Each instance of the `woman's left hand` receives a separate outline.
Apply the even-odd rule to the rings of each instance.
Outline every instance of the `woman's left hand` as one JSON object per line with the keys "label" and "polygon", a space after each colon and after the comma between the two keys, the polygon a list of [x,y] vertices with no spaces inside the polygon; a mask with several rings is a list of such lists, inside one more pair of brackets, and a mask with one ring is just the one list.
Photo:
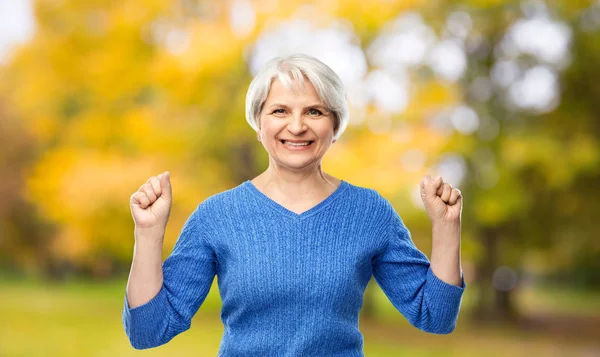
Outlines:
{"label": "woman's left hand", "polygon": [[429,175],[425,175],[421,181],[420,186],[420,194],[427,212],[432,224],[439,223],[453,223],[460,222],[462,207],[462,195],[459,189],[452,187],[449,183],[444,183],[441,176],[437,176],[433,178]]}

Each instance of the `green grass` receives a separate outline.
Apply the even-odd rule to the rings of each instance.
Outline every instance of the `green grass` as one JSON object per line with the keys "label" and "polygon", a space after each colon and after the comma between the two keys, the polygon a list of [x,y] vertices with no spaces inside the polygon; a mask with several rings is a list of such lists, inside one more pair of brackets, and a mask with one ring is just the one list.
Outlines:
{"label": "green grass", "polygon": [[600,315],[600,291],[572,290],[555,286],[539,286],[525,288],[521,290],[517,299],[520,306],[526,311],[538,313],[547,313],[577,315]]}
{"label": "green grass", "polygon": [[[121,317],[126,280],[107,283],[75,282],[63,284],[0,280],[0,357],[75,356],[97,357],[132,356],[216,356],[223,330],[219,316],[220,302],[216,282],[203,305],[193,320],[191,329],[177,336],[168,344],[149,350],[137,351],[130,346],[123,329]],[[597,347],[592,344],[557,339],[542,335],[514,330],[486,329],[474,328],[459,318],[459,326],[452,335],[433,335],[422,332],[409,325],[399,312],[395,310],[381,291],[375,290],[377,322],[360,320],[360,328],[365,338],[365,355],[369,357],[406,356],[422,357],[453,356],[502,356],[563,355],[576,356]],[[534,295],[524,298],[525,307],[529,300],[544,301],[545,310],[563,304],[577,304],[580,312],[587,308],[597,312],[598,295],[539,290],[527,293]],[[464,308],[469,306],[469,296],[465,295]]]}

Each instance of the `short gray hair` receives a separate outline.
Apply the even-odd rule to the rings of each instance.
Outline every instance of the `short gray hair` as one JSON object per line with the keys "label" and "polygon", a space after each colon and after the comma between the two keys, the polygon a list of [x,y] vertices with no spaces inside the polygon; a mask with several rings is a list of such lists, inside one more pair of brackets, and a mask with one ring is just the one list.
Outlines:
{"label": "short gray hair", "polygon": [[279,79],[284,86],[291,89],[293,79],[304,85],[304,78],[308,79],[315,88],[319,97],[323,103],[334,115],[334,140],[338,139],[347,127],[349,119],[349,113],[344,86],[339,76],[329,67],[314,57],[302,54],[297,54],[284,57],[277,57],[267,62],[251,82],[246,97],[246,120],[255,131],[259,131],[258,122],[260,113],[268,95],[272,83],[275,78]]}

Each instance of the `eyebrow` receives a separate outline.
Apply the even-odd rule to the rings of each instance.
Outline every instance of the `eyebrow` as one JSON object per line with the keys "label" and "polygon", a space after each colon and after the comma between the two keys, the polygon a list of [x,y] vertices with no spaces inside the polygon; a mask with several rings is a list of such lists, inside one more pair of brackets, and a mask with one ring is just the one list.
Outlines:
{"label": "eyebrow", "polygon": [[[328,110],[327,107],[322,104],[318,103],[314,104],[312,104],[305,107],[305,109],[310,108],[319,108],[326,111]],[[290,108],[287,105],[279,103],[274,103],[268,107],[270,109],[274,107]]]}

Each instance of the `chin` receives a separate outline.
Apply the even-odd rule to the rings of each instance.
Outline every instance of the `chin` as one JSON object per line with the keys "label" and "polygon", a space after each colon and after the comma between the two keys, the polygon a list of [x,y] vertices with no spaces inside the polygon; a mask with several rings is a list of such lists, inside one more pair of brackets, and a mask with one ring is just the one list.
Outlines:
{"label": "chin", "polygon": [[302,169],[312,165],[313,164],[318,161],[315,157],[311,157],[309,158],[305,158],[299,159],[301,158],[295,159],[297,160],[287,158],[274,160],[277,164],[277,166],[283,167],[291,169]]}

